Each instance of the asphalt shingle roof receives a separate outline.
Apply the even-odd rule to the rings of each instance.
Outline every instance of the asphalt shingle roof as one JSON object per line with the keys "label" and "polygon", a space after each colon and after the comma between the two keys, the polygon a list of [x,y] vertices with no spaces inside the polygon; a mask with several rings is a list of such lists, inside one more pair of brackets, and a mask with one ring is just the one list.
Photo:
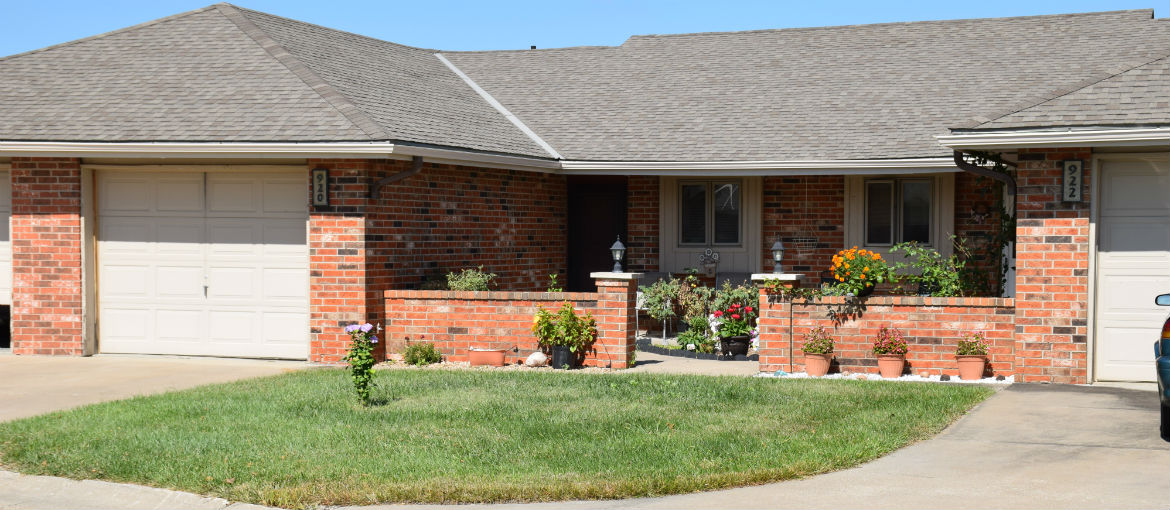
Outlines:
{"label": "asphalt shingle roof", "polygon": [[886,24],[820,28],[634,37],[618,47],[443,54],[569,159],[662,161],[868,159],[945,156],[950,152],[933,139],[952,127],[971,124],[973,116],[1005,110],[1063,85],[1073,84],[1152,60],[1151,53],[1170,54],[1170,26],[1153,20],[1149,10],[1084,14]]}
{"label": "asphalt shingle roof", "polygon": [[[440,53],[567,159],[601,161],[667,161],[873,159],[947,156],[933,138],[951,128],[1029,127],[1066,123],[1140,124],[1169,122],[1166,54],[1170,53],[1170,23],[1152,19],[1151,9],[1066,15],[633,37],[620,46],[541,50]],[[438,51],[409,47],[227,5],[217,5],[117,31],[0,60],[0,140],[87,141],[394,141],[541,157],[550,155],[438,58]]]}
{"label": "asphalt shingle roof", "polygon": [[1170,125],[1170,56],[1125,71],[1084,87],[1035,105],[979,125],[977,129],[1003,129],[1049,127],[1120,126],[1157,125]]}
{"label": "asphalt shingle roof", "polygon": [[8,140],[75,141],[267,141],[364,140],[371,138],[250,38],[213,6],[96,37],[0,59],[0,138]]}

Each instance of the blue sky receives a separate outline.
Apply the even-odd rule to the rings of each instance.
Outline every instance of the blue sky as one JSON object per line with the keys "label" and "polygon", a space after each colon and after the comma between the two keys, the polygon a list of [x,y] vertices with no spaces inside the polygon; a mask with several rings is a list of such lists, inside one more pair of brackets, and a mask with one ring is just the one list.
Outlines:
{"label": "blue sky", "polygon": [[[943,19],[1014,16],[1127,9],[1155,8],[1157,17],[1168,16],[1167,0],[984,0],[976,1],[922,0],[900,1],[850,0],[827,2],[813,0],[739,1],[675,1],[559,0],[525,1],[486,0],[472,1],[349,1],[233,0],[237,5],[412,46],[456,50],[544,48],[585,45],[618,45],[631,35],[820,26]],[[214,0],[0,0],[0,55],[8,55],[89,36],[208,5]]]}

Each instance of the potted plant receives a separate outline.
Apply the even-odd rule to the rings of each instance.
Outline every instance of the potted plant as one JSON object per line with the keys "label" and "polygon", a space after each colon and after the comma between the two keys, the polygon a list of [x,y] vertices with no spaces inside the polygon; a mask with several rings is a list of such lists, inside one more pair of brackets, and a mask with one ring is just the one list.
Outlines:
{"label": "potted plant", "polygon": [[908,346],[901,331],[897,329],[891,329],[883,326],[879,331],[873,345],[873,352],[877,356],[879,372],[883,378],[897,378],[902,375],[905,365],[905,356],[908,351]]}
{"label": "potted plant", "polygon": [[731,303],[726,309],[713,311],[713,316],[718,323],[717,330],[722,343],[721,347],[724,354],[729,356],[742,355],[747,355],[751,342],[751,334],[756,314],[754,307],[737,303]]}
{"label": "potted plant", "polygon": [[597,337],[596,320],[587,312],[582,316],[577,315],[572,304],[566,301],[557,313],[553,314],[539,306],[535,315],[532,329],[541,347],[550,348],[552,353],[551,364],[554,369],[569,368],[577,366],[578,357]]}
{"label": "potted plant", "polygon": [[963,380],[977,380],[982,378],[986,367],[988,351],[988,345],[982,333],[977,332],[964,335],[963,339],[959,340],[956,351],[956,358],[958,363],[959,377]]}
{"label": "potted plant", "polygon": [[833,339],[825,330],[823,326],[819,326],[804,335],[805,339],[802,348],[804,355],[806,373],[811,377],[820,377],[827,374],[833,357],[834,343]]}
{"label": "potted plant", "polygon": [[832,259],[830,270],[838,288],[857,297],[863,297],[872,294],[876,284],[891,281],[892,277],[889,267],[879,253],[855,247],[840,251]]}

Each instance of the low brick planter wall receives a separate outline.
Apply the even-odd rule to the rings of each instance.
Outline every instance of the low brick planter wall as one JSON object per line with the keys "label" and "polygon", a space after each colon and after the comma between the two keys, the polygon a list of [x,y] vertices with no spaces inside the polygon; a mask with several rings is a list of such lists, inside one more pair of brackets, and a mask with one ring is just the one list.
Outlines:
{"label": "low brick planter wall", "polygon": [[518,362],[540,348],[531,330],[535,312],[539,306],[554,312],[565,302],[572,303],[578,313],[591,313],[597,322],[598,337],[591,350],[587,352],[584,363],[589,366],[626,368],[634,350],[634,301],[636,280],[598,280],[598,293],[473,292],[390,290],[385,292],[386,348],[388,353],[400,352],[408,342],[432,342],[451,361],[467,361],[469,348],[506,349],[506,363]]}
{"label": "low brick planter wall", "polygon": [[907,373],[925,376],[940,374],[957,375],[957,365],[954,355],[957,343],[965,333],[982,331],[989,344],[989,375],[1014,376],[1015,323],[1014,300],[997,298],[945,298],[902,296],[874,296],[851,302],[842,297],[828,297],[816,302],[789,302],[764,291],[761,295],[760,348],[761,371],[804,371],[801,347],[806,333],[821,325],[835,338],[835,359],[831,372],[877,373],[876,358],[872,352],[872,341],[882,326],[901,329],[909,345],[907,357]]}

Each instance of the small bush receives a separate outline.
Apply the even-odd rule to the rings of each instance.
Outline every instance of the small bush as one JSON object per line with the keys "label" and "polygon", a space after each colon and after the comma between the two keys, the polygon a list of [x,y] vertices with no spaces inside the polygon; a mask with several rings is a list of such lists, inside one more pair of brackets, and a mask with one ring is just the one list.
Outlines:
{"label": "small bush", "polygon": [[448,289],[454,291],[488,291],[497,275],[493,273],[485,273],[482,265],[474,269],[464,269],[459,273],[452,272],[447,274],[447,279]]}
{"label": "small bush", "polygon": [[986,356],[988,353],[988,344],[981,332],[963,334],[963,339],[958,342],[956,354],[960,356]]}
{"label": "small bush", "polygon": [[404,361],[411,365],[422,366],[441,362],[442,355],[435,346],[429,342],[421,342],[408,345],[404,351]]}

